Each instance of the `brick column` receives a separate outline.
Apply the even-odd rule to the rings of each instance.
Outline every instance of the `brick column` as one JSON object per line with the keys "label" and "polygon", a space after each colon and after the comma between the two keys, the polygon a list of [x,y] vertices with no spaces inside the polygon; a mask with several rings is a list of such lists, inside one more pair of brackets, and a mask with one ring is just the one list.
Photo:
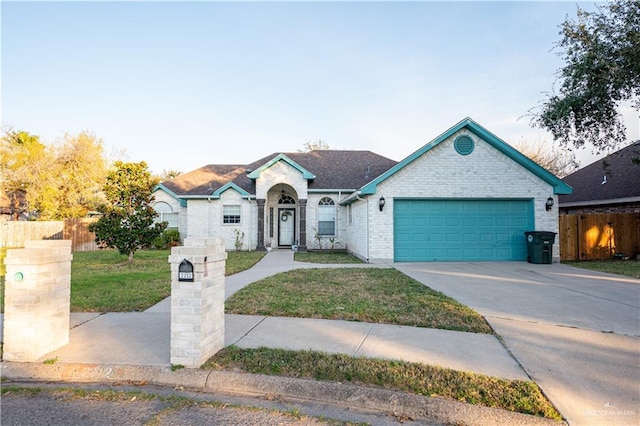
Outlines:
{"label": "brick column", "polygon": [[8,250],[6,255],[4,334],[3,358],[7,361],[24,362],[32,362],[53,351],[69,343],[70,291],[71,261],[71,240],[25,241],[25,248]]}
{"label": "brick column", "polygon": [[[171,363],[191,368],[198,368],[224,346],[224,318],[225,266],[227,256],[222,238],[186,238],[183,246],[172,248],[170,257],[172,290],[171,289]],[[190,264],[192,273],[188,273]]]}
{"label": "brick column", "polygon": [[300,235],[300,239],[298,247],[298,250],[305,252],[307,251],[306,240],[306,215],[307,217],[306,211],[307,199],[299,199],[299,217]]}
{"label": "brick column", "polygon": [[257,245],[256,250],[259,251],[265,251],[264,240],[264,223],[265,209],[265,205],[266,199],[257,199],[258,213]]}

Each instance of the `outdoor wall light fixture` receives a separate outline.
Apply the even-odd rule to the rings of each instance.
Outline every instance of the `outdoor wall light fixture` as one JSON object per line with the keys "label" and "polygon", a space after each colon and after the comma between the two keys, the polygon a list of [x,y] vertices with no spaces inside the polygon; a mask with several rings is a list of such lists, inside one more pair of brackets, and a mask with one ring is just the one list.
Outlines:
{"label": "outdoor wall light fixture", "polygon": [[379,202],[379,207],[380,211],[383,211],[383,209],[385,205],[385,199],[382,195],[382,197],[380,197]]}
{"label": "outdoor wall light fixture", "polygon": [[552,197],[549,197],[546,202],[545,205],[546,211],[551,211],[552,208],[554,204],[554,201]]}

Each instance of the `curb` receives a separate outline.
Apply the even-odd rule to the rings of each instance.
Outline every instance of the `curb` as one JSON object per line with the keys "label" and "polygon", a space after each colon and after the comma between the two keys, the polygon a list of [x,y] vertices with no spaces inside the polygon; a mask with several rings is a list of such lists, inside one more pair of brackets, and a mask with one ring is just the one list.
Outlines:
{"label": "curb", "polygon": [[92,364],[58,363],[49,365],[40,363],[18,363],[5,361],[0,365],[2,379],[67,382],[83,382],[104,383],[129,382],[163,386],[182,387],[202,392],[215,392],[256,397],[270,395],[276,395],[287,400],[320,402],[346,408],[354,408],[368,411],[385,412],[418,420],[466,425],[562,425],[558,421],[509,411],[436,398],[432,398],[395,391],[335,382],[321,382],[313,380],[222,371],[211,371],[196,369],[183,369],[171,371],[169,367],[108,364]]}

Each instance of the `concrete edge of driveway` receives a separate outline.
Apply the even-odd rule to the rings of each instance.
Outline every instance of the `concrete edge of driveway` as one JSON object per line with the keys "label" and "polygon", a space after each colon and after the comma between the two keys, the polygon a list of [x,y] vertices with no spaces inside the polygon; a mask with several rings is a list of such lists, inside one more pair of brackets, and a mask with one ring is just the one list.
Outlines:
{"label": "concrete edge of driveway", "polygon": [[425,397],[389,390],[332,382],[320,382],[312,380],[231,372],[194,369],[180,369],[172,372],[170,367],[92,364],[57,363],[53,364],[31,363],[17,363],[4,361],[1,365],[2,380],[19,380],[91,383],[124,383],[180,387],[201,392],[214,392],[257,397],[276,395],[286,400],[302,402],[310,401],[369,411],[389,413],[393,415],[451,424],[478,425],[558,425],[563,423],[554,420],[492,408],[443,399]]}

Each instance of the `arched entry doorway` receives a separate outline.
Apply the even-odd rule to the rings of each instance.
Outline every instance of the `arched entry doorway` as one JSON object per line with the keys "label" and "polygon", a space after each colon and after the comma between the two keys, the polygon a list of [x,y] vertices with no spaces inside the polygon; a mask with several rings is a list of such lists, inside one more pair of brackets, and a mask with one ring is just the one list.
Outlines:
{"label": "arched entry doorway", "polygon": [[296,191],[290,186],[286,184],[277,184],[269,191],[267,200],[268,212],[268,227],[267,232],[268,236],[267,240],[272,246],[283,247],[290,247],[297,244],[299,224],[298,211],[298,201]]}

